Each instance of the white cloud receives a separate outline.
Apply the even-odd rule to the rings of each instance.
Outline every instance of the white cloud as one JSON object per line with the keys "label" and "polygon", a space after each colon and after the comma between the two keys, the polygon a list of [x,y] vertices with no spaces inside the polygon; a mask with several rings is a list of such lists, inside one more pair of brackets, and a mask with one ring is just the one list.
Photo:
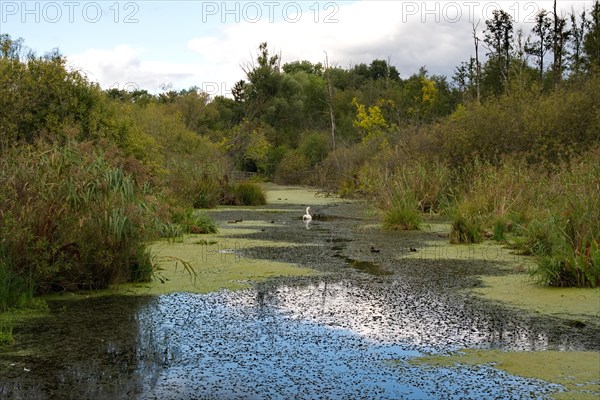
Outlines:
{"label": "white cloud", "polygon": [[452,71],[452,66],[469,57],[470,47],[470,25],[465,21],[450,23],[440,18],[441,23],[424,23],[419,16],[406,17],[406,2],[392,1],[365,1],[341,6],[335,16],[337,23],[314,22],[314,14],[305,16],[295,23],[283,21],[271,23],[265,20],[255,23],[242,23],[223,26],[219,36],[200,37],[189,40],[188,47],[205,59],[228,65],[236,65],[254,58],[259,43],[267,41],[271,50],[277,52],[281,51],[284,62],[307,59],[313,62],[324,61],[324,51],[328,52],[330,60],[343,67],[363,62],[368,63],[374,59],[391,59],[392,63],[400,67],[401,73],[406,76],[416,72],[421,65],[436,67],[438,73],[448,73]]}
{"label": "white cloud", "polygon": [[[170,83],[177,89],[194,85],[209,89],[210,94],[227,94],[233,84],[244,77],[241,65],[256,58],[257,46],[266,40],[272,52],[282,54],[283,63],[297,60],[324,61],[326,50],[331,63],[343,67],[363,62],[368,64],[374,59],[390,59],[404,78],[418,71],[419,67],[425,65],[431,73],[451,76],[456,65],[473,55],[472,23],[479,21],[479,36],[483,37],[484,21],[500,3],[514,18],[528,35],[532,26],[532,19],[541,8],[551,9],[552,1],[538,2],[407,1],[375,1],[369,0],[340,5],[337,9],[321,9],[319,14],[306,10],[296,23],[280,20],[270,23],[267,11],[263,9],[263,19],[257,22],[223,23],[210,26],[210,30],[200,25],[194,36],[178,37],[179,43],[186,43],[190,54],[182,54],[176,62],[163,59],[159,51],[154,53],[153,60],[148,60],[150,51],[121,44],[108,50],[91,49],[69,58],[72,63],[89,72],[91,78],[105,87],[133,82],[148,90],[158,91],[161,84]],[[579,11],[583,2],[564,2],[559,3],[565,15],[574,7]],[[327,16],[338,22],[325,23]],[[144,47],[155,50],[150,42]],[[480,47],[481,55],[486,51]]]}
{"label": "white cloud", "polygon": [[135,49],[127,45],[120,45],[110,50],[90,49],[81,54],[68,56],[70,67],[78,70],[87,75],[90,80],[98,83],[104,88],[132,88],[136,87],[153,91],[159,91],[161,85],[186,80],[194,76],[196,70],[196,66],[185,64],[178,64],[161,61],[151,61],[142,59],[144,54],[143,49]]}

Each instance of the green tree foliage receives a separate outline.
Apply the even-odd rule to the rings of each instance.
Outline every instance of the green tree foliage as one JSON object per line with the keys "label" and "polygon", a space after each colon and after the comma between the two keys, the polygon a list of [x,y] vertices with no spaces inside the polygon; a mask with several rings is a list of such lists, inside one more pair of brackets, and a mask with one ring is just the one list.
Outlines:
{"label": "green tree foliage", "polygon": [[540,81],[543,81],[545,65],[544,62],[544,58],[546,54],[552,47],[552,35],[551,26],[552,22],[546,10],[541,10],[536,16],[536,23],[532,30],[532,34],[535,35],[535,39],[529,39],[525,47],[526,52],[536,57],[539,70]]}
{"label": "green tree foliage", "polygon": [[599,114],[592,104],[600,100],[596,93],[600,88],[600,81],[597,76],[582,84],[560,87],[550,94],[529,93],[518,96],[504,95],[497,98],[489,99],[484,105],[471,104],[459,108],[442,124],[432,127],[435,134],[440,140],[439,146],[443,149],[443,153],[456,165],[463,165],[476,158],[497,162],[507,154],[525,154],[531,162],[558,162],[597,144],[600,138],[597,130]]}
{"label": "green tree foliage", "polygon": [[581,13],[578,21],[578,15],[573,9],[570,15],[571,28],[568,37],[569,39],[568,44],[571,50],[567,58],[568,60],[570,70],[575,74],[581,73],[584,63],[584,43],[587,19],[586,18],[586,10],[584,9]]}
{"label": "green tree foliage", "polygon": [[264,173],[268,166],[268,156],[271,145],[267,138],[272,135],[273,128],[265,124],[258,122],[252,122],[248,120],[244,120],[241,124],[237,125],[223,141],[221,147],[233,162],[236,168],[243,171]]}
{"label": "green tree foliage", "polygon": [[495,93],[501,93],[509,79],[510,66],[513,44],[514,22],[512,16],[503,10],[494,10],[492,19],[486,21],[486,26],[484,42],[489,52],[488,54],[489,58],[484,68],[484,82],[491,86]]}
{"label": "green tree foliage", "polygon": [[461,95],[461,102],[466,103],[477,100],[477,66],[475,58],[471,57],[468,62],[463,61],[455,68],[455,72],[452,78],[452,80],[457,90]]}
{"label": "green tree foliage", "polygon": [[302,140],[298,148],[300,151],[306,158],[309,162],[311,166],[313,166],[323,161],[331,150],[331,142],[328,136],[322,132],[310,132]]}
{"label": "green tree foliage", "polygon": [[583,43],[588,69],[593,70],[597,70],[600,66],[600,1],[596,0],[593,5],[592,9],[590,13],[590,18],[587,22],[587,32]]}
{"label": "green tree foliage", "polygon": [[552,16],[553,16],[552,37],[552,46],[553,58],[554,58],[552,67],[554,88],[563,80],[563,73],[565,66],[565,58],[566,47],[565,45],[568,39],[569,32],[566,28],[567,20],[559,15],[557,9],[557,0],[554,0],[554,6]]}
{"label": "green tree foliage", "polygon": [[42,57],[31,55],[24,61],[14,56],[18,51],[18,43],[4,37],[0,45],[5,49],[1,52],[5,55],[0,60],[0,109],[4,110],[0,116],[0,145],[4,148],[17,140],[32,143],[39,138],[49,138],[56,140],[76,139],[80,140],[106,138],[117,133],[106,129],[110,117],[106,108],[106,103],[99,88],[90,84],[86,79],[77,72],[68,72],[65,66],[66,60],[56,52]]}

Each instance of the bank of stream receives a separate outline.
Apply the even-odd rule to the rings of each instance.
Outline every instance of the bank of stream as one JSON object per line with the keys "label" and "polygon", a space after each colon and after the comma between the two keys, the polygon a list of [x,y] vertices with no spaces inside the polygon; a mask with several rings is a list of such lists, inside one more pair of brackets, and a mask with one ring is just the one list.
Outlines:
{"label": "bank of stream", "polygon": [[[268,205],[248,208],[222,207],[208,212],[218,222],[219,234],[187,236],[178,241],[154,243],[155,261],[162,267],[152,284],[121,286],[108,292],[57,296],[48,299],[49,313],[14,323],[15,344],[0,350],[0,398],[147,399],[448,399],[524,399],[557,397],[596,398],[600,393],[600,300],[598,291],[555,292],[555,299],[575,297],[574,308],[563,304],[555,312],[530,305],[524,298],[539,289],[524,283],[526,260],[495,244],[452,247],[446,244],[448,226],[433,218],[422,232],[384,232],[378,226],[376,212],[358,203],[320,196],[313,190],[268,186]],[[511,288],[523,286],[511,303],[508,289],[492,290],[512,281]],[[305,206],[311,206],[314,220],[307,224],[301,219]],[[558,367],[553,375],[535,364],[540,362]],[[509,366],[516,359],[521,370]]]}

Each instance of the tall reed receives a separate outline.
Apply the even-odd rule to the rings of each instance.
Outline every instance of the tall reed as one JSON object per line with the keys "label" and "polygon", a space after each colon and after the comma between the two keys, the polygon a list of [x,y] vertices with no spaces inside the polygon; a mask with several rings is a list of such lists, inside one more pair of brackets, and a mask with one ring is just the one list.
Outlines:
{"label": "tall reed", "polygon": [[1,303],[4,308],[15,303],[13,293],[16,285],[22,293],[30,286],[36,294],[56,290],[70,290],[100,288],[114,282],[149,279],[152,269],[149,256],[145,250],[145,241],[152,235],[155,200],[144,192],[145,182],[139,180],[134,170],[141,167],[132,160],[128,160],[112,147],[104,148],[88,143],[59,146],[39,143],[34,145],[21,145],[5,152],[0,163],[0,215],[3,219],[0,234],[0,261],[6,271],[0,279],[0,293],[6,293]]}

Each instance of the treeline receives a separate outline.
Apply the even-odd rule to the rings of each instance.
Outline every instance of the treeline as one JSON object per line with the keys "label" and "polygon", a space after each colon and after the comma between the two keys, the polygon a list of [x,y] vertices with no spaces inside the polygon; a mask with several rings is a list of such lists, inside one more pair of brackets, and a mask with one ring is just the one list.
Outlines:
{"label": "treeline", "polygon": [[[591,9],[574,11],[564,18],[555,11],[541,10],[530,33],[517,30],[511,15],[501,10],[495,11],[482,33],[474,32],[473,43],[464,43],[473,48],[474,57],[457,65],[453,78],[430,74],[425,67],[403,80],[398,71],[389,61],[379,59],[345,68],[303,60],[284,63],[279,54],[273,54],[266,43],[260,44],[255,58],[242,65],[246,78],[233,85],[232,98],[218,96],[212,99],[197,88],[178,91],[168,91],[152,97],[145,91],[127,92],[114,89],[108,93],[112,98],[140,105],[151,103],[164,105],[179,114],[185,126],[216,143],[227,153],[236,169],[259,173],[281,182],[314,183],[312,171],[335,149],[347,149],[381,133],[391,141],[407,146],[417,137],[418,147],[424,147],[423,128],[445,121],[447,117],[456,118],[467,108],[495,103],[497,111],[511,112],[507,102],[519,102],[525,106],[531,100],[559,91],[576,93],[585,87],[598,68],[600,47],[600,8],[596,1]],[[512,135],[510,139],[496,144],[508,151],[515,147]],[[500,115],[495,130],[504,126]],[[496,131],[492,144],[501,138]],[[561,141],[569,141],[568,134],[564,133]],[[460,154],[463,163],[469,159]],[[520,138],[521,146],[528,140]],[[347,171],[350,177],[357,171]],[[455,156],[452,163],[460,162]]]}

